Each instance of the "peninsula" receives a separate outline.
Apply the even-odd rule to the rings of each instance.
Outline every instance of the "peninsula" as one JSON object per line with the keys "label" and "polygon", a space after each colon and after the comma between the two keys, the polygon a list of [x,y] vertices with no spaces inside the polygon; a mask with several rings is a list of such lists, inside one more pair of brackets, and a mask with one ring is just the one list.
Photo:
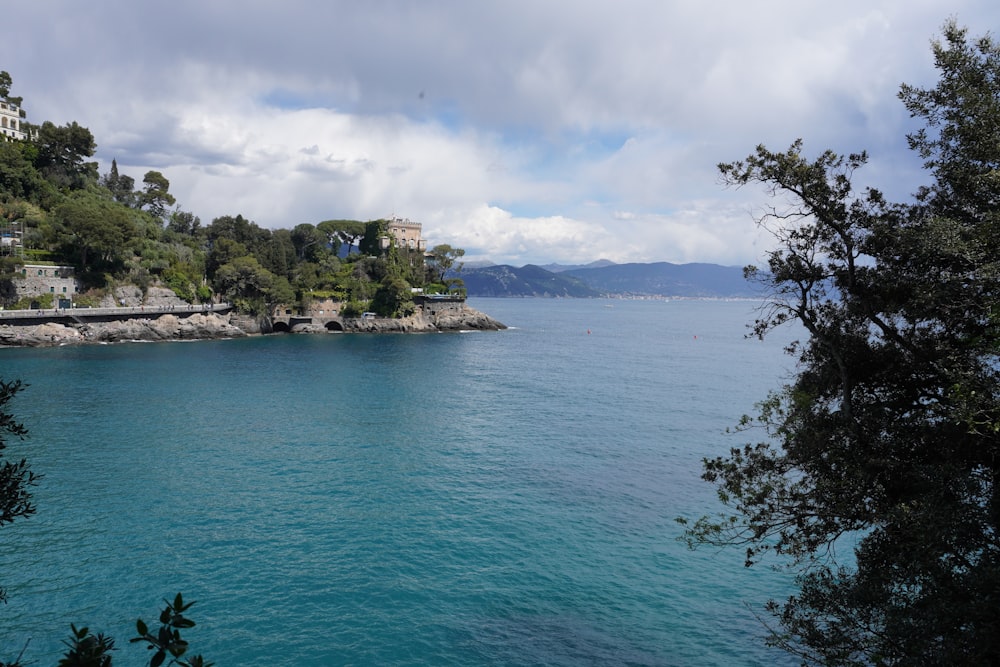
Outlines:
{"label": "peninsula", "polygon": [[0,345],[56,345],[72,343],[211,338],[275,332],[421,332],[505,328],[502,324],[468,307],[461,275],[463,250],[446,244],[428,245],[421,223],[397,216],[365,221],[341,218],[291,224],[286,228],[263,228],[240,214],[218,216],[205,225],[195,213],[181,209],[164,173],[147,170],[140,182],[119,170],[115,159],[103,175],[92,158],[97,146],[91,131],[75,122],[60,126],[48,121],[31,124],[22,99],[10,95],[12,77],[0,71],[0,105],[6,131],[0,135]]}
{"label": "peninsula", "polygon": [[151,287],[144,296],[137,288],[118,288],[121,300],[133,304],[91,308],[64,308],[25,310],[0,310],[0,347],[37,347],[128,342],[174,341],[235,338],[270,333],[424,333],[506,329],[505,325],[468,306],[462,297],[416,298],[413,313],[400,317],[381,317],[369,312],[357,317],[345,317],[332,305],[305,313],[277,315],[265,320],[237,312],[229,303],[194,305],[181,300],[168,289]]}

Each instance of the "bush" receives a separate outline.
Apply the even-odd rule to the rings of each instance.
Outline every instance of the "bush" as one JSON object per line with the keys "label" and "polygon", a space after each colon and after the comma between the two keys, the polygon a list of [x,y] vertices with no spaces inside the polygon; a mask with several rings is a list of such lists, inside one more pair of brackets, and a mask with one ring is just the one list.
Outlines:
{"label": "bush", "polygon": [[341,316],[347,318],[356,318],[361,316],[363,312],[366,312],[368,308],[368,302],[364,302],[352,300],[344,304],[341,310]]}

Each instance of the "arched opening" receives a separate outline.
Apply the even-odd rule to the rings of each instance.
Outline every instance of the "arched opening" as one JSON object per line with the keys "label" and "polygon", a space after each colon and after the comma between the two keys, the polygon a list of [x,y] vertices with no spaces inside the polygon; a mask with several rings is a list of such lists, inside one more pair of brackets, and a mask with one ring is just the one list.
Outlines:
{"label": "arched opening", "polygon": [[328,322],[327,322],[325,326],[328,331],[338,331],[343,332],[344,330],[342,323],[338,321],[333,320]]}
{"label": "arched opening", "polygon": [[275,333],[286,333],[290,332],[290,328],[288,322],[278,321],[273,323],[272,330]]}

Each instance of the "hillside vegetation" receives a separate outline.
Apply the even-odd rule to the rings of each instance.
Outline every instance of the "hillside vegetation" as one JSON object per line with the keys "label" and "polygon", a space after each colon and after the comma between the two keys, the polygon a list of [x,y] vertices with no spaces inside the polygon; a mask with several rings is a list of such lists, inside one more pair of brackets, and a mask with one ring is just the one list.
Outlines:
{"label": "hillside vegetation", "polygon": [[[0,307],[19,307],[12,281],[24,263],[46,262],[74,266],[83,288],[79,303],[98,302],[113,285],[130,282],[144,289],[153,284],[166,286],[191,304],[225,298],[246,313],[264,314],[277,304],[296,304],[304,308],[313,298],[334,298],[345,303],[344,313],[372,311],[389,317],[411,314],[413,287],[436,293],[460,287],[461,281],[445,275],[464,251],[443,244],[432,248],[428,262],[423,251],[397,245],[385,220],[362,221],[338,219],[298,223],[282,229],[264,229],[238,212],[216,218],[207,223],[177,204],[166,175],[149,170],[138,183],[133,175],[121,173],[113,160],[109,172],[100,175],[97,162],[91,160],[97,145],[90,131],[75,122],[60,126],[46,120],[41,125],[21,124],[30,138],[24,141],[0,140],[0,230],[4,238],[0,260]],[[9,96],[9,83],[0,93],[0,98],[21,101]]]}

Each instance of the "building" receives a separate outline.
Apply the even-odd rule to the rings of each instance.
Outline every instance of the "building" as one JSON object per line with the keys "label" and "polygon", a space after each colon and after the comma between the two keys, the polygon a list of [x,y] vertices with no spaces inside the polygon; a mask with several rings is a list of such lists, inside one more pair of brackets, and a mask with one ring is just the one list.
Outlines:
{"label": "building", "polygon": [[18,297],[36,297],[45,294],[51,294],[57,299],[61,300],[72,299],[78,292],[73,266],[66,266],[24,264],[20,270],[20,278],[15,278],[14,283]]}
{"label": "building", "polygon": [[4,256],[23,257],[23,223],[20,221],[7,221],[0,218],[0,257]]}
{"label": "building", "polygon": [[5,140],[26,140],[28,135],[24,127],[25,110],[7,100],[0,100],[0,136]]}
{"label": "building", "polygon": [[426,241],[421,237],[422,231],[422,224],[402,218],[393,217],[388,220],[387,228],[389,233],[394,240],[397,247],[423,252],[426,248]]}

